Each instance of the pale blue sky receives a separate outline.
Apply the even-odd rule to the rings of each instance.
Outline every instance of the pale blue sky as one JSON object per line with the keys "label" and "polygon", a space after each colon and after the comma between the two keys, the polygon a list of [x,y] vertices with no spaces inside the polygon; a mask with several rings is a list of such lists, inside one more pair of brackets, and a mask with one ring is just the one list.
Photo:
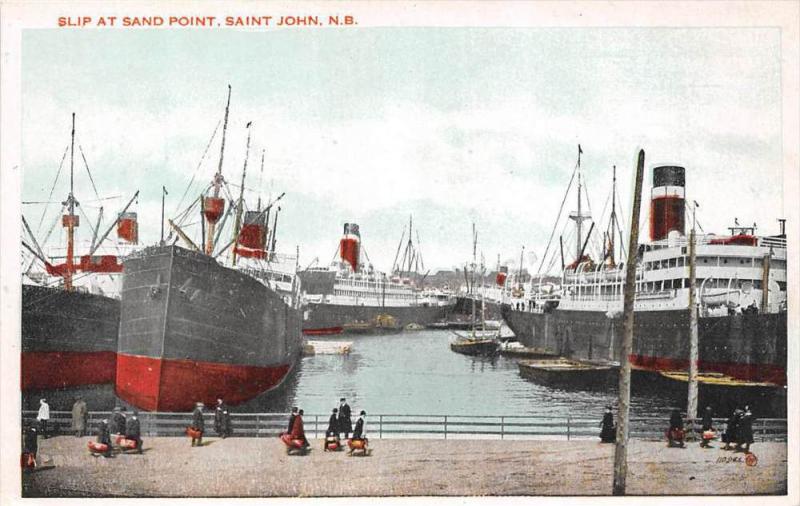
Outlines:
{"label": "pale blue sky", "polygon": [[[522,244],[542,255],[581,142],[593,211],[598,219],[611,185],[611,166],[616,163],[627,216],[631,172],[638,147],[647,149],[647,164],[675,163],[687,166],[687,195],[701,202],[698,218],[706,229],[721,232],[734,221],[758,222],[765,232],[775,232],[782,209],[780,123],[780,49],[777,29],[621,29],[353,28],[270,32],[178,30],[104,31],[25,30],[23,37],[23,200],[45,200],[69,137],[70,113],[76,111],[78,136],[102,196],[142,192],[138,204],[143,242],[158,241],[161,184],[169,188],[168,215],[172,214],[223,111],[227,83],[234,87],[223,174],[238,185],[243,161],[247,121],[255,122],[247,181],[256,185],[261,148],[267,149],[263,193],[285,191],[277,244],[291,251],[299,243],[303,265],[316,256],[325,264],[334,255],[343,221],[359,222],[367,252],[379,268],[388,269],[410,212],[419,230],[428,267],[452,267],[469,257],[471,220],[478,222],[480,247],[493,265],[496,257],[517,258]],[[218,160],[218,137],[197,178],[208,182]],[[83,171],[77,173],[79,199],[92,200],[93,192]],[[41,207],[23,206],[27,217],[37,224]],[[62,178],[55,193],[62,200],[67,191]]]}

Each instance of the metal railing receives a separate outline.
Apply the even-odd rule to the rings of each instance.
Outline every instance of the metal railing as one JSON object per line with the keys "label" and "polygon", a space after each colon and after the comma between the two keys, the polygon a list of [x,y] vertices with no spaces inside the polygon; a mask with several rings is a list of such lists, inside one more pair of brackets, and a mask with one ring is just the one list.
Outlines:
{"label": "metal railing", "polygon": [[[371,438],[478,439],[548,439],[557,440],[594,439],[599,437],[599,417],[504,415],[498,416],[374,414],[367,418],[366,431]],[[288,413],[232,413],[231,422],[234,437],[275,437],[286,431],[288,423]],[[139,416],[142,437],[165,436],[183,436],[192,419],[192,413],[141,412]],[[630,438],[645,440],[664,440],[669,419],[660,417],[632,417]],[[762,418],[753,421],[753,433],[755,441],[787,441],[787,420],[782,418]],[[304,414],[305,431],[308,437],[319,438],[324,437],[329,418],[328,414]],[[52,411],[48,431],[52,434],[71,434],[71,413],[64,411]],[[101,419],[109,419],[111,412],[89,412],[89,427],[91,434]],[[699,422],[686,421],[688,436],[700,436]],[[213,413],[206,413],[204,417],[206,434],[213,435]],[[23,411],[23,423],[35,423],[37,411]],[[714,419],[714,426],[719,431],[724,428],[725,418]]]}

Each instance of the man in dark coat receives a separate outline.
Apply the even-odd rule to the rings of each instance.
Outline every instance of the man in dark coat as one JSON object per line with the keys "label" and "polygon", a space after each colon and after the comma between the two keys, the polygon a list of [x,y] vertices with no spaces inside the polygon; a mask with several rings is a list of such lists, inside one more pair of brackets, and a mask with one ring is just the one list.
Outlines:
{"label": "man in dark coat", "polygon": [[110,457],[112,449],[109,428],[108,424],[108,420],[104,419],[100,421],[97,431],[97,443],[107,445],[107,449],[103,456],[106,457]]}
{"label": "man in dark coat", "polygon": [[736,407],[727,421],[726,428],[723,438],[725,445],[722,449],[725,450],[731,450],[730,446],[732,443],[736,443],[739,422],[741,410]]}
{"label": "man in dark coat", "polygon": [[329,423],[328,427],[326,431],[326,436],[333,436],[335,435],[338,439],[338,409],[334,408],[331,415],[329,419]]}
{"label": "man in dark coat", "polygon": [[736,438],[737,446],[736,451],[742,451],[749,453],[750,444],[754,442],[752,427],[752,414],[749,408],[746,405],[745,410],[740,419],[737,432],[737,440]]}
{"label": "man in dark coat", "polygon": [[604,415],[600,425],[601,429],[600,437],[602,443],[614,443],[616,434],[613,420],[613,416],[611,406],[606,406]]}
{"label": "man in dark coat", "polygon": [[223,439],[227,437],[231,434],[230,416],[229,409],[224,403],[222,399],[217,399],[217,405],[215,409],[215,415],[214,424],[215,430]]}
{"label": "man in dark coat", "polygon": [[286,432],[290,434],[291,434],[294,424],[294,422],[298,412],[298,406],[297,408],[296,406],[292,408],[291,413],[289,419],[288,426]]}
{"label": "man in dark coat", "polygon": [[127,420],[125,430],[125,438],[128,440],[132,440],[136,442],[136,449],[138,453],[142,454],[142,445],[140,423],[138,416],[138,411],[134,410],[131,418]]}
{"label": "man in dark coat", "polygon": [[365,420],[366,412],[362,410],[359,417],[356,422],[352,438],[353,440],[366,439],[365,432]]}
{"label": "man in dark coat", "polygon": [[36,426],[32,426],[27,428],[24,432],[23,445],[23,453],[27,453],[32,455],[35,461],[37,457],[38,451],[38,432]]}
{"label": "man in dark coat", "polygon": [[338,430],[339,434],[344,433],[344,439],[348,439],[347,438],[352,430],[351,409],[349,405],[346,402],[345,398],[341,398],[340,403],[338,415]]}
{"label": "man in dark coat", "polygon": [[[711,406],[707,406],[703,414],[702,419],[702,432],[711,431],[713,430],[713,414]],[[706,439],[705,434],[701,434],[701,441],[700,446],[704,448],[711,448],[710,443],[712,439]]]}
{"label": "man in dark coat", "polygon": [[195,409],[193,412],[192,425],[190,426],[198,432],[200,436],[192,438],[191,446],[202,446],[202,437],[204,430],[204,423],[203,408],[204,406],[202,402],[197,402]]}
{"label": "man in dark coat", "polygon": [[684,444],[684,426],[682,418],[679,411],[677,409],[673,409],[670,418],[670,422],[669,429],[667,434],[668,438],[668,445],[671,447],[677,445],[683,448]]}

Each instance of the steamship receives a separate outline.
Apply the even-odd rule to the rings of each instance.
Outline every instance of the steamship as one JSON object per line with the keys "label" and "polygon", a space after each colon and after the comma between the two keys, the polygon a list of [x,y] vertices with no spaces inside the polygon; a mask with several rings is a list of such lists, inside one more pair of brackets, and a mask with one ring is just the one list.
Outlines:
{"label": "steamship", "polygon": [[423,326],[443,319],[454,306],[455,299],[445,292],[419,289],[409,275],[411,268],[398,267],[391,276],[377,271],[372,266],[361,261],[361,238],[358,224],[346,222],[338,251],[338,258],[329,267],[311,267],[299,273],[307,305],[303,331],[304,335],[332,335],[346,333],[398,330],[412,324]]}
{"label": "steamship", "polygon": [[[755,227],[731,227],[729,235],[700,234],[696,241],[696,271],[699,317],[699,372],[722,375],[734,384],[786,385],[787,337],[786,236],[782,220],[780,235],[758,236]],[[689,246],[685,231],[685,168],[676,166],[654,167],[650,202],[649,243],[639,244],[635,283],[633,350],[629,358],[635,370],[664,373],[688,370],[690,341],[689,284]],[[578,227],[575,261],[563,267],[560,284],[531,284],[524,307],[508,305],[503,306],[504,318],[521,343],[566,357],[619,361],[623,331],[622,316],[625,267],[615,262],[613,240],[606,236],[602,261],[595,262],[586,254],[580,227],[590,217],[582,212],[579,188],[577,212],[570,215]],[[580,189],[580,160],[577,167]]]}
{"label": "steamship", "polygon": [[[75,114],[72,118],[72,139],[70,151],[70,191],[58,217],[67,232],[67,247],[47,247],[39,242],[23,217],[23,223],[27,236],[22,239],[23,258],[27,265],[23,273],[21,309],[21,389],[23,393],[35,392],[46,396],[51,391],[113,384],[116,370],[116,352],[120,309],[119,292],[119,274],[122,270],[117,253],[126,249],[125,244],[136,244],[138,235],[136,213],[128,211],[135,198],[131,200],[102,236],[98,238],[100,219],[88,228],[95,229],[92,241],[76,241],[77,228],[81,225],[78,213],[80,204],[73,191],[74,172]],[[102,244],[115,227],[119,241],[113,254]]]}
{"label": "steamship", "polygon": [[[279,386],[297,362],[301,349],[301,312],[299,286],[296,277],[296,257],[278,254],[266,244],[266,217],[275,202],[246,212],[244,195],[247,154],[245,159],[238,202],[227,207],[219,192],[226,183],[222,176],[223,158],[230,98],[229,87],[217,173],[203,196],[190,206],[181,216],[194,216],[198,205],[202,214],[200,246],[196,245],[179,223],[168,222],[185,247],[167,241],[127,257],[123,263],[124,273],[117,359],[116,392],[119,397],[139,408],[150,411],[187,411],[198,401],[210,404],[220,397],[233,406]],[[229,215],[235,215],[232,239],[227,245],[218,240]],[[249,122],[247,144],[250,149]]]}

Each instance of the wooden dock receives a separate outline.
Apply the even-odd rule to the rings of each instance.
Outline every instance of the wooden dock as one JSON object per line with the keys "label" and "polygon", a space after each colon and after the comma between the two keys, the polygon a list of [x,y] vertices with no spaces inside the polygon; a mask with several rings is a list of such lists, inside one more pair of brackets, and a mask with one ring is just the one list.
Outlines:
{"label": "wooden dock", "polygon": [[[192,448],[187,437],[145,438],[143,455],[121,454],[109,459],[89,456],[86,447],[88,438],[62,436],[41,441],[40,454],[50,457],[53,467],[24,474],[21,482],[23,497],[261,497],[378,496],[604,495],[611,494],[614,446],[592,441],[545,441],[370,439],[371,456],[351,457],[344,452],[322,452],[322,440],[311,439],[311,452],[304,456],[288,456],[279,438],[204,438],[204,446]],[[785,443],[758,443],[751,448],[758,458],[757,466],[747,466],[744,455],[723,451],[715,444],[711,450],[693,444],[684,449],[667,448],[664,443],[633,440],[629,447],[628,493],[634,495],[785,494],[787,490],[787,449]]]}
{"label": "wooden dock", "polygon": [[518,364],[521,375],[526,378],[544,384],[565,384],[577,386],[603,386],[617,379],[620,364],[614,362],[598,361],[589,361],[560,358],[553,359],[525,360]]}

